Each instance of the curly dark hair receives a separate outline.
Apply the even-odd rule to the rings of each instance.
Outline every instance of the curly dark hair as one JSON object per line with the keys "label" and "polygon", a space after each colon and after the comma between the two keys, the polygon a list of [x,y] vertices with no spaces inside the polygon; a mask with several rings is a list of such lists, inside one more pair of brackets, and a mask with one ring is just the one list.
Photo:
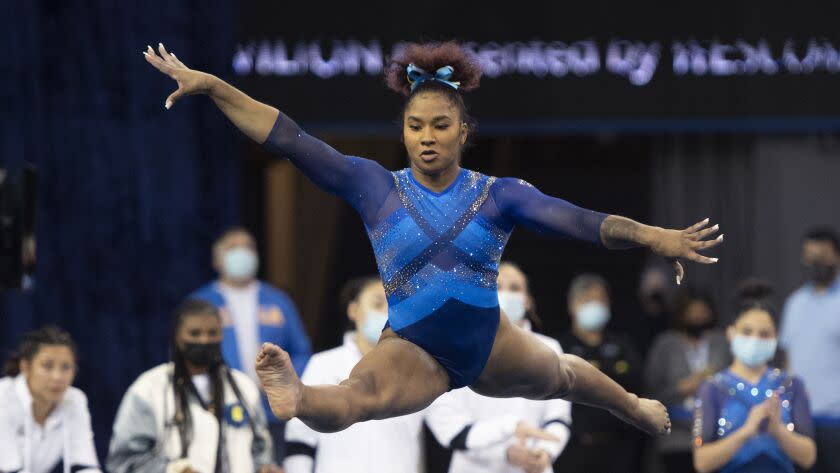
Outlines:
{"label": "curly dark hair", "polygon": [[[432,92],[439,93],[448,99],[459,111],[462,119],[469,127],[471,132],[475,127],[475,121],[469,116],[467,108],[463,98],[463,94],[478,88],[482,71],[477,57],[454,41],[445,42],[417,43],[408,44],[404,50],[390,60],[385,70],[385,79],[389,88],[407,97],[402,109],[403,115],[413,98],[421,94]],[[460,83],[458,90],[436,81],[425,81],[412,91],[407,76],[406,68],[410,63],[431,73],[444,66],[450,66],[454,69],[451,81]]]}
{"label": "curly dark hair", "polygon": [[[405,96],[411,96],[410,84],[406,76],[406,68],[410,63],[432,73],[441,67],[449,66],[453,68],[453,81],[460,82],[459,91],[464,92],[469,92],[479,87],[479,83],[482,72],[477,58],[454,41],[446,42],[420,43],[410,43],[401,54],[392,58],[385,71],[386,81],[391,89]],[[415,89],[415,93],[424,86]]]}

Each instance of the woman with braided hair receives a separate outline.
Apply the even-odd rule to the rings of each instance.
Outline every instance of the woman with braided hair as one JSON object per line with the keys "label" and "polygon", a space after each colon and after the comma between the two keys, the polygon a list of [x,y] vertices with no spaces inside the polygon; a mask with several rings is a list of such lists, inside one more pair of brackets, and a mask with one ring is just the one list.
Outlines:
{"label": "woman with braided hair", "polygon": [[256,384],[242,372],[227,367],[223,361],[221,351],[223,332],[220,314],[212,304],[202,300],[187,299],[175,311],[170,339],[171,362],[159,365],[143,373],[129,388],[122,400],[115,419],[107,463],[108,472],[223,473],[245,471],[261,473],[276,473],[282,470],[272,463],[272,445]]}
{"label": "woman with braided hair", "polygon": [[681,231],[643,225],[627,218],[590,211],[544,194],[523,180],[488,176],[460,167],[461,154],[473,127],[462,94],[478,87],[481,70],[476,59],[454,42],[411,45],[387,66],[387,85],[406,96],[403,112],[403,137],[410,166],[392,173],[371,160],[345,155],[306,133],[280,110],[256,101],[212,75],[190,69],[160,44],[157,53],[150,46],[144,54],[148,63],[178,82],[178,89],[166,99],[166,109],[185,95],[206,94],[245,135],[288,159],[322,189],[348,201],[360,215],[368,232],[388,298],[389,320],[376,347],[357,364],[346,381],[330,386],[305,386],[299,381],[285,352],[267,343],[257,357],[257,370],[274,412],[279,418],[297,417],[318,432],[338,431],[360,421],[393,417],[421,410],[446,391],[467,386],[481,394],[495,397],[560,398],[601,407],[648,433],[666,433],[671,424],[661,403],[632,395],[579,357],[557,354],[533,336],[501,317],[496,290],[497,268],[509,235],[517,225],[557,238],[581,240],[608,249],[644,246],[674,261],[678,280],[684,275],[678,257],[709,264],[717,261],[697,253],[720,243],[723,238],[708,239],[718,228],[708,226],[708,219]]}

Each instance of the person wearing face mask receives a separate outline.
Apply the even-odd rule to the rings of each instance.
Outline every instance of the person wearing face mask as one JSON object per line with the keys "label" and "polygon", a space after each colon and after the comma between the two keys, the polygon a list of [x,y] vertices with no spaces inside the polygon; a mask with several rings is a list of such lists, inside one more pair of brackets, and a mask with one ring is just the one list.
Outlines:
{"label": "person wearing face mask", "polygon": [[659,260],[653,261],[644,268],[640,274],[638,292],[638,312],[641,316],[636,318],[633,324],[629,329],[629,334],[636,344],[640,351],[640,355],[644,358],[654,339],[660,334],[667,330],[672,317],[670,312],[675,289],[669,267]]}
{"label": "person wearing face mask", "polygon": [[[286,473],[389,473],[393,472],[418,473],[423,471],[422,452],[422,413],[418,412],[410,415],[381,420],[358,423],[340,432],[325,434],[311,429],[298,418],[289,421],[286,431],[286,455],[284,467]],[[369,276],[354,279],[346,283],[341,292],[342,306],[355,329],[345,333],[343,345],[313,355],[303,373],[302,380],[308,384],[338,383],[347,378],[358,361],[372,350],[377,343],[388,319],[388,308],[384,287],[379,277]]]}
{"label": "person wearing face mask", "polygon": [[[523,472],[530,473],[553,473],[552,463],[561,454],[569,439],[572,404],[564,400],[537,401],[520,398],[489,398],[467,389],[452,390],[439,398],[427,409],[426,422],[440,444],[454,450],[448,473],[492,472],[505,473]],[[497,282],[500,308],[513,324],[525,331],[532,332],[532,322],[536,316],[526,277],[519,267],[510,262],[501,262]],[[538,334],[533,334],[557,353],[562,353],[560,346],[554,339]]]}
{"label": "person wearing face mask", "polygon": [[[697,395],[693,433],[693,459],[696,470],[700,473],[719,471],[723,473],[792,473],[796,467],[806,470],[814,464],[817,454],[808,396],[801,380],[769,365],[777,349],[776,329],[773,312],[768,302],[771,289],[766,283],[754,280],[742,283],[739,289],[739,307],[736,318],[726,331],[734,360],[728,368],[716,374],[701,386]],[[836,451],[828,454],[837,455]]]}
{"label": "person wearing face mask", "polygon": [[815,420],[818,457],[813,471],[820,473],[840,473],[840,395],[840,275],[840,238],[832,228],[815,228],[807,233],[802,243],[801,258],[808,281],[790,295],[784,306],[779,341],[787,353],[790,372],[802,378],[808,386]]}
{"label": "person wearing face mask", "polygon": [[184,302],[176,309],[170,341],[172,361],[146,371],[129,388],[122,400],[115,419],[106,468],[113,473],[144,472],[153,473],[282,473],[281,469],[273,463],[272,445],[256,384],[242,372],[230,368],[223,362],[221,348],[223,330],[218,310],[205,301],[191,299]]}
{"label": "person wearing face mask", "polygon": [[70,335],[57,327],[47,326],[26,334],[17,352],[10,357],[5,366],[6,377],[0,378],[0,472],[46,473],[51,472],[78,472],[89,473],[100,472],[94,445],[87,399],[84,393],[71,385],[76,372],[76,347]]}
{"label": "person wearing face mask", "polygon": [[663,333],[655,339],[647,357],[645,369],[645,389],[649,395],[665,404],[672,420],[672,431],[670,436],[655,439],[654,448],[656,456],[668,473],[693,472],[691,446],[691,425],[695,394],[699,386],[712,374],[728,365],[732,361],[724,333],[715,328],[717,318],[712,299],[706,292],[685,286],[677,296],[674,313],[674,328]]}
{"label": "person wearing face mask", "polygon": [[[225,362],[232,368],[241,370],[260,386],[256,373],[254,361],[262,343],[268,342],[278,345],[288,352],[297,373],[302,373],[311,353],[310,341],[302,325],[296,306],[290,297],[281,290],[256,278],[259,261],[254,237],[245,229],[236,227],[224,232],[213,245],[213,265],[219,275],[219,279],[209,283],[195,292],[189,297],[207,301],[219,309],[223,322],[225,334],[222,345],[222,351]],[[282,461],[285,424],[271,414],[267,399],[263,397],[264,408],[268,416],[269,426],[276,449],[276,461]]]}
{"label": "person wearing face mask", "polygon": [[[582,274],[575,277],[570,284],[567,299],[572,322],[571,331],[560,336],[559,340],[565,351],[585,359],[630,392],[638,392],[641,387],[641,359],[635,346],[627,337],[606,330],[611,315],[608,283],[604,278],[595,274]],[[629,473],[639,471],[641,443],[642,437],[623,422],[603,411],[579,404],[572,404],[573,423],[569,445],[555,464],[555,471],[572,471],[584,473]]]}

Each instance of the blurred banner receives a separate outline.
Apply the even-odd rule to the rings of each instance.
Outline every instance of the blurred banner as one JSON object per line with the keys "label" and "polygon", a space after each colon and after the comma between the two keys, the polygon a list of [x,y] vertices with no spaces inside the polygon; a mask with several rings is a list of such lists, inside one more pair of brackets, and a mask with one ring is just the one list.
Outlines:
{"label": "blurred banner", "polygon": [[247,91],[278,105],[300,121],[318,127],[361,130],[393,127],[400,98],[384,89],[382,73],[388,58],[405,46],[403,41],[457,39],[478,56],[486,75],[470,103],[484,131],[584,131],[602,128],[657,131],[725,129],[775,130],[828,128],[840,130],[840,99],[834,89],[840,78],[840,35],[830,22],[840,10],[836,4],[814,13],[771,9],[764,3],[749,1],[718,9],[707,3],[694,11],[684,6],[657,6],[650,0],[619,7],[604,0],[572,5],[520,1],[502,11],[453,5],[445,7],[397,2],[367,9],[343,4],[328,11],[317,2],[242,2],[238,45],[230,65]]}

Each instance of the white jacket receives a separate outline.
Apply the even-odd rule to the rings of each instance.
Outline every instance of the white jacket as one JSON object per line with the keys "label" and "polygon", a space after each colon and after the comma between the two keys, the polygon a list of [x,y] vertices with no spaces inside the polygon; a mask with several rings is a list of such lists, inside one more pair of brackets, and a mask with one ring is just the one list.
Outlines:
{"label": "white jacket", "polygon": [[[324,434],[311,429],[297,418],[290,420],[286,427],[287,456],[284,462],[285,473],[410,473],[423,471],[422,456],[422,413],[416,413],[404,416],[382,420],[374,420],[355,424],[340,432]],[[345,333],[343,346],[312,355],[302,375],[302,382],[308,385],[327,384],[337,384],[349,377],[351,370],[362,357],[355,340],[355,332]]]}
{"label": "white jacket", "polygon": [[100,472],[94,445],[87,399],[82,391],[73,387],[68,388],[62,399],[46,419],[43,426],[37,425],[32,416],[32,398],[23,376],[0,378],[0,472],[45,473],[52,471],[59,461],[63,461],[63,472],[68,473],[72,470],[87,472]]}
{"label": "white jacket", "polygon": [[[128,389],[117,412],[106,467],[111,473],[134,472],[163,473],[170,464],[179,460],[181,452],[181,440],[174,419],[176,405],[172,381],[174,368],[173,363],[165,363],[143,373]],[[254,473],[261,465],[272,463],[272,447],[261,405],[260,394],[256,384],[242,372],[231,370],[232,376],[244,399],[238,400],[226,376],[224,380],[224,400],[225,410],[222,435],[224,440],[223,470],[232,473]],[[220,424],[214,415],[204,408],[195,396],[189,396],[189,409],[192,422],[192,438],[188,449],[187,462],[193,471],[200,473],[215,473]],[[250,415],[254,428],[248,419]]]}
{"label": "white jacket", "polygon": [[[535,401],[522,398],[492,398],[479,395],[467,387],[451,391],[438,398],[427,410],[426,421],[430,429],[442,445],[453,448],[452,442],[465,428],[469,428],[464,444],[453,452],[449,473],[518,473],[522,470],[507,463],[507,448],[516,441],[513,435],[519,421],[535,427],[543,428],[561,439],[561,442],[542,441],[530,443],[529,448],[544,449],[554,461],[568,442],[571,422],[571,403],[563,400]],[[558,342],[548,337],[533,334],[559,354],[563,353]],[[544,473],[550,473],[554,470],[549,465]]]}

